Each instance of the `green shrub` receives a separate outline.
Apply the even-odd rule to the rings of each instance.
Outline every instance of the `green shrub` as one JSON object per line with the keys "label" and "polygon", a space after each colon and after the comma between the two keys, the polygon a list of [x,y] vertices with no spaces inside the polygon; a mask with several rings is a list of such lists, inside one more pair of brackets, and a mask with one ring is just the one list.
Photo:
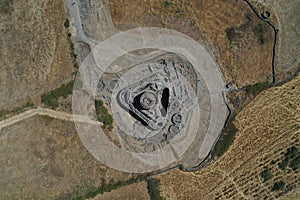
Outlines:
{"label": "green shrub", "polygon": [[165,1],[164,4],[165,7],[170,7],[172,4],[173,3],[169,1]]}
{"label": "green shrub", "polygon": [[148,185],[148,192],[150,196],[151,200],[163,200],[163,199],[160,194],[159,187],[159,180],[151,178],[150,177],[147,181]]}
{"label": "green shrub", "polygon": [[0,3],[0,13],[6,14],[11,13],[12,9],[13,10],[12,6],[13,2],[13,0],[1,0]]}
{"label": "green shrub", "polygon": [[95,100],[95,106],[97,118],[97,120],[103,123],[103,128],[107,128],[111,129],[113,126],[113,118],[109,113],[106,107],[104,106],[103,101],[99,100]]}
{"label": "green shrub", "polygon": [[269,168],[265,168],[263,172],[260,173],[262,174],[260,174],[264,181],[266,181],[270,180],[273,176],[271,170]]}
{"label": "green shrub", "polygon": [[300,156],[299,156],[295,158],[291,161],[290,162],[289,167],[293,169],[294,171],[298,169],[299,169],[300,165]]}
{"label": "green shrub", "polygon": [[71,82],[65,85],[64,83],[61,87],[47,93],[42,95],[41,99],[44,104],[49,107],[53,109],[56,109],[59,105],[58,99],[61,97],[66,98],[71,94],[72,94],[74,83],[74,81],[71,81]]}
{"label": "green shrub", "polygon": [[285,182],[283,181],[277,181],[279,182],[275,182],[272,188],[272,191],[276,191],[281,190],[285,188]]}
{"label": "green shrub", "polygon": [[279,163],[278,166],[280,169],[284,171],[288,165],[289,159],[288,158],[284,158],[282,161],[282,162]]}
{"label": "green shrub", "polygon": [[69,19],[66,19],[64,23],[64,27],[67,28],[71,27],[70,26],[70,22]]}
{"label": "green shrub", "polygon": [[73,66],[74,66],[74,68],[78,69],[79,67],[79,65],[76,61]]}
{"label": "green shrub", "polygon": [[285,170],[288,165],[291,169],[296,170],[298,169],[300,164],[300,160],[299,149],[297,147],[293,146],[289,148],[288,147],[287,151],[284,156],[283,160],[278,165],[281,170]]}
{"label": "green shrub", "polygon": [[236,36],[237,35],[235,29],[237,28],[233,27],[228,27],[230,28],[226,28],[225,32],[226,32],[227,39],[231,42],[233,41]]}
{"label": "green shrub", "polygon": [[238,131],[238,130],[233,123],[233,121],[232,119],[222,131],[221,135],[212,152],[212,156],[215,157],[219,157],[223,155],[229,148],[233,142],[235,138],[236,134]]}
{"label": "green shrub", "polygon": [[75,47],[73,43],[71,43],[69,48],[71,57],[75,60],[77,58],[77,54],[75,52]]}
{"label": "green shrub", "polygon": [[180,164],[178,168],[181,170],[184,170],[185,169],[183,164]]}
{"label": "green shrub", "polygon": [[90,189],[86,194],[82,195],[76,195],[73,199],[75,200],[88,199],[96,197],[98,194],[102,194],[105,192],[111,192],[111,191],[127,185],[133,184],[142,181],[140,180],[144,180],[144,177],[139,178],[139,177],[137,178],[133,178],[126,181],[119,181],[115,183],[107,184],[105,180],[106,179],[102,179],[102,182],[100,187],[95,188],[95,187]]}
{"label": "green shrub", "polygon": [[286,155],[285,153],[285,157],[290,158],[288,159],[293,159],[297,157],[298,157],[299,153],[299,149],[297,147],[293,146],[292,147],[288,149]]}

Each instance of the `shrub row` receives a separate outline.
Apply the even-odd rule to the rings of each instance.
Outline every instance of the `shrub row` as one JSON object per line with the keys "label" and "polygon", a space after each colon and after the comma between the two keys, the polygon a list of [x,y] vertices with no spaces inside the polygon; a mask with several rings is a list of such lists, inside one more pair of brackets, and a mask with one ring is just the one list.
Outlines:
{"label": "shrub row", "polygon": [[159,187],[159,180],[151,178],[150,177],[147,181],[148,185],[148,192],[150,196],[151,200],[163,200],[163,199],[160,194]]}
{"label": "shrub row", "polygon": [[271,87],[273,85],[267,81],[265,82],[259,83],[253,84],[255,85],[250,85],[246,86],[246,92],[249,94],[251,94],[255,96],[262,92],[263,91]]}
{"label": "shrub row", "polygon": [[235,138],[236,134],[238,131],[238,130],[235,126],[232,119],[222,131],[221,135],[212,152],[212,156],[215,157],[219,157],[223,155],[229,148],[233,142]]}
{"label": "shrub row", "polygon": [[90,191],[83,195],[78,195],[73,198],[75,200],[82,200],[96,197],[98,194],[102,194],[105,192],[111,192],[111,191],[127,185],[130,185],[141,181],[144,180],[144,177],[139,177],[137,178],[133,178],[126,181],[120,181],[116,183],[107,184],[105,181],[105,179],[102,179],[102,182],[100,187],[91,189]]}

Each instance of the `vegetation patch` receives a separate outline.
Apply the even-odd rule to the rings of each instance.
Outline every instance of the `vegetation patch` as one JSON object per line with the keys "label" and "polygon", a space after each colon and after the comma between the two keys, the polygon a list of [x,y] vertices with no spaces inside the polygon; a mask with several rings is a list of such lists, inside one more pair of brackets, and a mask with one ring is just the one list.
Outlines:
{"label": "vegetation patch", "polygon": [[7,109],[1,110],[0,111],[0,120],[6,119],[5,118],[9,115],[15,115],[21,113],[26,109],[29,108],[33,108],[35,106],[33,102],[30,101],[25,104],[19,107],[15,108],[11,110],[5,110]]}
{"label": "vegetation patch", "polygon": [[225,128],[223,128],[221,135],[212,152],[212,156],[215,157],[219,157],[223,155],[229,148],[233,142],[235,138],[236,134],[238,131],[238,130],[235,126],[233,122],[234,117],[232,120],[230,120]]}
{"label": "vegetation patch", "polygon": [[258,40],[260,45],[266,44],[265,43],[266,40],[265,37],[266,32],[265,29],[264,29],[262,24],[258,24],[258,26],[255,26],[253,29],[253,31]]}
{"label": "vegetation patch", "polygon": [[102,194],[106,192],[110,192],[124,186],[129,185],[140,182],[141,181],[145,179],[142,175],[141,177],[135,178],[130,179],[126,181],[120,181],[115,183],[107,184],[105,180],[106,179],[102,179],[102,181],[101,186],[97,188],[93,188],[85,194],[83,195],[77,195],[72,199],[75,200],[82,200],[96,197],[98,194]]}
{"label": "vegetation patch", "polygon": [[73,43],[71,43],[69,48],[71,57],[74,59],[76,59],[77,58],[77,54],[75,52],[75,48]]}
{"label": "vegetation patch", "polygon": [[176,10],[174,16],[174,17],[178,18],[182,18],[184,15],[182,14],[184,14],[182,10]]}
{"label": "vegetation patch", "polygon": [[147,181],[148,185],[148,191],[151,198],[151,200],[163,200],[163,199],[160,194],[159,187],[159,180],[151,178],[150,177]]}
{"label": "vegetation patch", "polygon": [[229,27],[225,29],[226,34],[227,38],[231,43],[237,35],[236,30],[236,28],[234,27]]}
{"label": "vegetation patch", "polygon": [[0,3],[0,13],[7,14],[11,12],[13,8],[12,9],[13,0],[1,0]]}
{"label": "vegetation patch", "polygon": [[66,19],[64,23],[64,27],[67,28],[71,27],[70,26],[70,22],[69,19]]}
{"label": "vegetation patch", "polygon": [[47,93],[43,94],[41,98],[42,102],[43,103],[48,107],[52,108],[50,109],[55,109],[59,106],[59,102],[58,101],[60,97],[66,98],[71,94],[72,94],[74,83],[74,81],[71,81],[71,82],[67,84],[63,84],[61,87]]}
{"label": "vegetation patch", "polygon": [[169,7],[172,6],[172,2],[170,1],[165,1],[164,4],[165,7]]}
{"label": "vegetation patch", "polygon": [[273,85],[270,82],[266,81],[267,82],[257,83],[253,85],[249,85],[245,87],[247,93],[250,94],[254,95],[255,96],[262,92],[263,91],[271,87]]}
{"label": "vegetation patch", "polygon": [[287,151],[284,156],[282,161],[278,164],[278,166],[281,170],[285,170],[287,166],[288,166],[295,171],[298,169],[299,169],[300,163],[300,158],[299,149],[297,147],[293,146],[292,147],[287,149]]}
{"label": "vegetation patch", "polygon": [[264,181],[268,181],[268,180],[272,179],[273,176],[271,170],[267,167],[265,167],[264,171],[260,172],[262,173],[260,174]]}
{"label": "vegetation patch", "polygon": [[281,190],[285,188],[285,182],[283,181],[277,181],[279,182],[275,182],[272,188],[272,191],[276,191]]}
{"label": "vegetation patch", "polygon": [[[73,35],[69,32],[67,33],[69,44],[70,42],[70,46],[69,49],[70,55],[73,59],[73,67],[77,69],[79,68],[79,65],[76,59],[77,59],[77,54],[75,52],[75,48],[74,44],[71,40],[71,36]],[[67,30],[70,26],[70,22],[69,19],[66,19],[64,23],[64,26]]]}
{"label": "vegetation patch", "polygon": [[106,128],[111,129],[113,128],[113,118],[109,113],[107,109],[104,105],[103,101],[99,100],[95,100],[95,105],[97,120],[103,123],[103,124],[102,128]]}

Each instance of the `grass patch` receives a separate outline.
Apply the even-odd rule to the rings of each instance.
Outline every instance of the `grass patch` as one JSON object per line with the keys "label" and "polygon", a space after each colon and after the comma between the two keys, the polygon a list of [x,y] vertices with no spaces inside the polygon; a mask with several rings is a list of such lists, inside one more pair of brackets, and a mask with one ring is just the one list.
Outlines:
{"label": "grass patch", "polygon": [[236,134],[238,131],[238,130],[235,126],[232,119],[222,131],[221,135],[214,148],[212,152],[212,156],[215,157],[219,157],[223,155],[229,148],[233,142],[235,138]]}
{"label": "grass patch", "polygon": [[159,189],[158,190],[159,184],[159,180],[151,178],[150,177],[147,181],[148,185],[148,192],[150,196],[151,200],[163,200],[163,198],[161,197]]}
{"label": "grass patch", "polygon": [[22,113],[26,108],[33,108],[35,106],[33,102],[30,101],[21,106],[10,110],[5,110],[7,109],[0,110],[0,118],[1,120],[5,119],[7,115],[14,115]]}
{"label": "grass patch", "polygon": [[257,83],[253,85],[249,85],[245,87],[247,93],[250,94],[254,95],[255,96],[262,92],[263,91],[271,87],[273,85],[270,82],[266,81],[267,82]]}
{"label": "grass patch", "polygon": [[58,99],[61,97],[66,98],[71,94],[72,94],[74,83],[74,81],[71,81],[71,82],[67,84],[63,84],[61,87],[47,93],[43,94],[41,98],[42,102],[43,103],[48,107],[53,108],[51,109],[56,109],[59,105]]}
{"label": "grass patch", "polygon": [[107,109],[104,105],[103,101],[99,100],[95,100],[95,105],[97,120],[103,123],[102,129],[103,128],[107,128],[112,129],[113,127],[113,118],[109,113]]}

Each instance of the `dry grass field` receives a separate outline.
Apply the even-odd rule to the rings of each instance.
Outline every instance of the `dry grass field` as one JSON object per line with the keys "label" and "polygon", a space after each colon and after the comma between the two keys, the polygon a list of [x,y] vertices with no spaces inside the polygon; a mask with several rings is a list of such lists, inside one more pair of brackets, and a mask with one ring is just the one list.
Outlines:
{"label": "dry grass field", "polygon": [[1,98],[0,105],[0,111],[4,109],[11,109],[22,106],[29,101],[38,104],[42,93],[58,87],[63,83],[69,82],[72,77],[71,74],[74,70],[72,60],[69,54],[69,44],[64,23],[67,17],[64,7],[63,1],[47,0],[42,0],[38,1],[32,0],[21,0],[17,1],[11,0],[1,0],[0,5],[0,36],[0,44],[1,48],[0,55],[0,94]]}
{"label": "dry grass field", "polygon": [[[284,199],[297,199],[297,190],[299,190],[300,180],[299,167],[296,171],[288,167],[283,171],[279,166],[283,161],[288,149],[293,146],[299,149],[300,145],[300,75],[292,81],[280,87],[272,88],[265,91],[259,95],[242,110],[237,116],[234,122],[239,131],[233,145],[230,148],[223,156],[207,167],[195,172],[183,172],[178,170],[172,171],[159,177],[161,194],[168,199],[270,199],[276,199],[280,197]],[[261,173],[267,169],[271,175],[267,180],[263,179]],[[290,198],[284,198],[285,194],[290,196]],[[280,185],[284,187],[278,187]]]}
{"label": "dry grass field", "polygon": [[0,132],[0,199],[71,199],[75,197],[83,196],[102,184],[102,179],[105,179],[106,183],[113,183],[131,178],[131,175],[114,170],[103,165],[91,156],[91,155],[82,144],[74,127],[73,123],[47,117],[35,116],[3,129]]}
{"label": "dry grass field", "polygon": [[186,34],[198,41],[211,50],[215,57],[224,75],[227,83],[234,82],[240,87],[258,82],[271,81],[271,67],[272,51],[274,34],[271,28],[257,18],[249,7],[244,1],[216,0],[193,0],[189,1],[185,0],[171,0],[167,1],[163,0],[111,0],[110,4],[113,21],[118,28],[124,30],[136,27],[145,27],[150,26],[171,28]]}
{"label": "dry grass field", "polygon": [[299,56],[300,52],[300,25],[299,27],[300,19],[300,15],[299,11],[300,5],[300,1],[282,0],[250,0],[257,8],[261,12],[268,10],[271,12],[271,20],[276,22],[275,18],[279,19],[276,25],[279,29],[279,33],[277,53],[277,59],[278,67],[277,67],[279,82],[287,78],[298,69],[300,68],[300,60]]}

